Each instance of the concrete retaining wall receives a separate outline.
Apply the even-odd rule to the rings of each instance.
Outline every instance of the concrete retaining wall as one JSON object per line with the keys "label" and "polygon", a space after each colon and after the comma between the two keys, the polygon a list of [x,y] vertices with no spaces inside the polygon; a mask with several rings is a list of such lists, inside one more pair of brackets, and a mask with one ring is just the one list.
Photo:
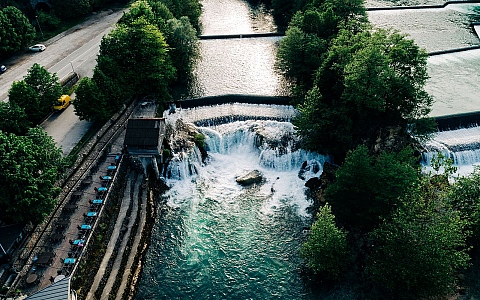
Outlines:
{"label": "concrete retaining wall", "polygon": [[191,99],[179,100],[172,102],[177,106],[175,107],[188,108],[202,106],[217,105],[229,103],[243,103],[260,104],[283,105],[290,105],[292,98],[290,97],[265,96],[247,95],[233,94],[228,95],[212,96]]}
{"label": "concrete retaining wall", "polygon": [[200,41],[201,40],[218,39],[226,39],[247,38],[251,38],[272,37],[276,37],[283,36],[286,34],[282,32],[273,32],[271,33],[261,33],[243,34],[239,34],[219,35],[203,35],[199,36]]}
{"label": "concrete retaining wall", "polygon": [[480,111],[476,111],[478,112],[474,112],[443,116],[435,117],[436,123],[437,121],[437,126],[439,131],[444,131],[456,129],[461,128],[466,128],[476,126],[480,123]]}

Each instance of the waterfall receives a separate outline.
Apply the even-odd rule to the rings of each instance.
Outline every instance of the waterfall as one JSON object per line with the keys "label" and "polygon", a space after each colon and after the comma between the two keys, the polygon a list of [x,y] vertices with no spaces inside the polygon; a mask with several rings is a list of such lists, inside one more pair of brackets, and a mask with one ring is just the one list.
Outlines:
{"label": "waterfall", "polygon": [[[199,127],[198,130],[205,135],[205,147],[209,155],[216,154],[233,157],[243,155],[263,168],[278,172],[289,171],[303,171],[303,178],[308,179],[315,176],[320,176],[324,162],[329,160],[328,157],[304,150],[298,147],[299,140],[291,123],[274,121],[258,121],[248,120],[229,123],[212,127]],[[202,166],[200,150],[196,147],[189,153],[181,153],[175,154],[169,165],[167,178],[174,180],[180,180],[197,176]]]}
{"label": "waterfall", "polygon": [[164,116],[168,122],[166,123],[174,124],[176,120],[180,118],[185,122],[193,123],[198,126],[213,126],[237,121],[252,120],[272,120],[288,122],[292,120],[297,114],[297,110],[291,106],[272,105],[264,104],[232,103],[226,104],[197,107],[186,109],[175,109],[175,113],[170,113],[169,111],[165,111]]}
{"label": "waterfall", "polygon": [[441,152],[446,158],[452,159],[453,163],[459,170],[458,174],[465,174],[469,173],[473,170],[473,166],[480,162],[480,127],[472,127],[466,128],[437,132],[431,141],[429,141],[424,145],[428,152],[422,153],[422,164],[425,166],[430,166],[434,156]]}

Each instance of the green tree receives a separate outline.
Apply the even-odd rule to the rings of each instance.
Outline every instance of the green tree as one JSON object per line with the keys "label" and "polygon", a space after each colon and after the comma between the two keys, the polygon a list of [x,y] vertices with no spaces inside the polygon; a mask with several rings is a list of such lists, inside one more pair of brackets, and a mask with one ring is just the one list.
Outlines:
{"label": "green tree", "polygon": [[347,3],[339,3],[333,0],[326,1],[313,1],[305,6],[305,10],[296,12],[290,23],[286,32],[286,36],[281,42],[277,55],[276,66],[286,77],[294,82],[301,96],[313,86],[315,72],[321,65],[331,40],[335,37],[341,28],[345,28],[349,24],[358,23],[363,24],[367,22],[364,5],[362,1],[355,0],[345,1]]}
{"label": "green tree", "polygon": [[18,135],[25,135],[31,127],[31,123],[28,121],[27,116],[23,108],[20,107],[11,102],[0,102],[0,130],[6,133],[12,133]]}
{"label": "green tree", "polygon": [[[102,39],[99,55],[93,77],[94,85],[90,83],[79,86],[77,93],[77,99],[74,103],[77,113],[83,118],[89,120],[104,120],[110,117],[124,105],[132,101],[134,97],[140,97],[152,95],[162,102],[170,99],[169,85],[175,77],[176,70],[172,65],[168,52],[168,47],[162,34],[157,27],[148,22],[141,16],[128,27],[120,24],[112,32]],[[96,90],[102,93],[94,98],[87,97],[91,92]],[[97,113],[88,107],[94,107]],[[81,90],[87,88],[86,93]],[[94,103],[91,101],[99,101]]]}
{"label": "green tree", "polygon": [[50,3],[55,14],[60,18],[64,20],[73,19],[77,19],[86,15],[91,12],[92,7],[89,0],[50,0]]}
{"label": "green tree", "polygon": [[38,225],[51,211],[55,206],[56,202],[55,195],[59,190],[53,186],[62,163],[61,150],[55,146],[54,140],[39,128],[33,128],[24,136],[17,136],[13,134],[8,134],[0,131],[0,164],[2,167],[2,172],[0,172],[0,180],[2,183],[0,186],[0,218],[8,222],[31,222]]}
{"label": "green tree", "polygon": [[190,22],[187,16],[183,16],[179,19],[175,19],[172,14],[162,2],[152,1],[153,9],[146,0],[133,2],[129,11],[122,16],[118,23],[131,27],[140,17],[150,24],[156,25],[165,37],[167,43],[171,49],[171,59],[174,67],[176,68],[179,81],[186,81],[190,76],[199,55],[197,32]]}
{"label": "green tree", "polygon": [[51,12],[46,12],[39,10],[41,11],[37,11],[37,18],[38,22],[43,30],[51,30],[51,31],[55,30],[60,27],[62,23],[60,19],[54,14]]}
{"label": "green tree", "polygon": [[95,81],[88,77],[85,77],[80,80],[76,93],[76,98],[72,102],[77,116],[82,120],[92,121],[97,120],[105,120],[114,114],[119,107],[114,107],[108,104],[108,99],[101,89],[99,89]]}
{"label": "green tree", "polygon": [[25,110],[28,120],[34,124],[38,124],[51,110],[52,106],[62,94],[62,88],[55,73],[51,74],[48,70],[36,63],[29,69],[27,74],[22,81],[14,82],[9,92],[9,101]]}
{"label": "green tree", "polygon": [[9,50],[8,53],[12,53],[20,50],[26,47],[33,39],[35,35],[35,30],[26,17],[19,9],[13,6],[8,6],[1,11],[6,18],[9,25],[4,24],[5,28],[9,37],[5,36],[3,40],[7,42],[8,45],[3,45],[8,48],[3,51]]}
{"label": "green tree", "polygon": [[[381,129],[391,126],[400,126],[399,136],[408,137],[407,129],[416,133],[416,120],[422,119],[431,120],[426,117],[431,109],[432,99],[423,88],[428,77],[426,66],[427,54],[411,41],[399,33],[378,29],[376,30],[363,30],[357,33],[353,33],[348,30],[341,30],[330,46],[327,54],[316,74],[315,85],[315,97],[310,97],[308,102],[304,104],[302,109],[317,112],[305,115],[301,115],[295,123],[299,128],[300,135],[310,141],[309,145],[314,145],[311,141],[316,140],[317,144],[321,144],[322,150],[330,154],[332,150],[343,153],[368,140],[373,141],[377,138]],[[314,132],[304,126],[310,122],[318,122],[316,129],[321,132],[331,130],[330,122],[321,121],[323,111],[331,111],[333,115],[343,114],[344,118],[349,120],[344,131],[349,132],[349,136],[337,141],[326,141],[318,140],[317,136],[324,133]]]}
{"label": "green tree", "polygon": [[315,273],[320,274],[324,277],[330,279],[338,279],[346,271],[348,266],[351,261],[351,256],[347,240],[347,232],[337,227],[334,216],[331,212],[330,206],[327,204],[317,212],[316,220],[311,227],[310,233],[307,240],[302,246],[300,250],[301,255],[304,259],[308,267],[312,269]]}
{"label": "green tree", "polygon": [[201,13],[201,7],[202,9],[201,3],[197,0],[158,0],[166,5],[166,6],[176,19],[179,19],[184,16],[188,17],[193,27],[198,31],[200,31],[200,24],[199,20]]}
{"label": "green tree", "polygon": [[177,71],[179,81],[184,81],[189,78],[192,73],[199,55],[199,45],[196,31],[190,23],[189,19],[185,16],[178,19],[171,19],[167,21],[167,42],[172,48],[172,62]]}
{"label": "green tree", "polygon": [[457,272],[467,267],[469,259],[465,242],[466,236],[465,228],[466,222],[462,220],[459,214],[446,204],[443,198],[444,194],[435,185],[431,185],[427,177],[415,192],[404,198],[404,205],[400,206],[390,219],[386,221],[372,233],[371,254],[367,260],[367,269],[378,288],[398,298],[408,299],[431,298],[439,297],[454,292],[456,285]]}
{"label": "green tree", "polygon": [[167,21],[174,18],[174,16],[173,15],[165,4],[159,1],[153,1],[149,0],[149,3],[152,10],[154,14],[156,20],[155,23],[159,28],[162,33],[168,32],[167,31]]}
{"label": "green tree", "polygon": [[344,162],[336,172],[336,181],[326,188],[326,199],[332,206],[332,211],[340,223],[348,228],[356,228],[366,231],[370,230],[380,223],[383,219],[388,218],[393,209],[398,207],[400,199],[411,191],[418,180],[420,171],[411,150],[406,149],[398,153],[394,152],[383,152],[377,156],[369,155],[367,146],[360,146],[349,152]]}
{"label": "green tree", "polygon": [[272,13],[274,17],[275,21],[279,26],[284,28],[290,21],[292,17],[296,12],[302,8],[301,2],[305,2],[298,0],[271,0],[273,9]]}
{"label": "green tree", "polygon": [[133,25],[134,21],[142,17],[149,23],[155,25],[156,23],[154,14],[147,0],[141,0],[139,1],[134,1],[130,6],[129,11],[125,12],[118,22],[118,24],[124,24],[128,26]]}
{"label": "green tree", "polygon": [[459,212],[462,218],[468,222],[468,228],[472,233],[471,237],[468,239],[469,245],[473,246],[476,251],[478,251],[480,244],[480,173],[480,169],[476,168],[473,173],[472,173],[467,176],[462,176],[457,179],[452,186],[448,198],[453,208]]}
{"label": "green tree", "polygon": [[22,49],[32,41],[35,34],[35,30],[21,11],[13,6],[8,6],[0,10],[0,57],[4,57]]}

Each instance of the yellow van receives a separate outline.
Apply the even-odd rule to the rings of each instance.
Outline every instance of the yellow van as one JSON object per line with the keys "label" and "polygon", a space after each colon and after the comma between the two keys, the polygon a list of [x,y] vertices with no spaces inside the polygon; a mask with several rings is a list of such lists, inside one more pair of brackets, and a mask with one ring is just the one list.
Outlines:
{"label": "yellow van", "polygon": [[71,100],[69,95],[62,95],[58,100],[58,101],[57,105],[54,105],[53,108],[54,111],[60,111],[65,109],[69,105]]}

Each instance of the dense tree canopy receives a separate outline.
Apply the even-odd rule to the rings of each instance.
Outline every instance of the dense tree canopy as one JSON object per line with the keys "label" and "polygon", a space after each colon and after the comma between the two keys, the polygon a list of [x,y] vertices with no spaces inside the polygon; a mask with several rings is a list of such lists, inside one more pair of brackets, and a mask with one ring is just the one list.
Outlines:
{"label": "dense tree canopy", "polygon": [[467,176],[462,176],[456,180],[448,196],[449,201],[453,208],[459,212],[462,219],[467,221],[468,228],[472,233],[471,237],[468,239],[469,245],[473,246],[475,251],[479,254],[480,246],[480,173],[480,169],[477,168],[473,173]]}
{"label": "dense tree canopy", "polygon": [[[343,29],[332,42],[325,57],[317,71],[313,89],[307,94],[305,102],[300,105],[301,116],[294,122],[301,136],[305,138],[306,144],[316,150],[325,153],[343,153],[367,140],[375,139],[380,129],[389,126],[400,126],[406,135],[407,125],[415,124],[415,120],[425,118],[430,111],[433,99],[423,90],[427,77],[426,64],[427,54],[411,41],[399,33],[379,29],[375,30],[366,30],[356,33]],[[334,133],[340,132],[344,134],[339,140],[335,141],[336,134],[323,139],[329,132]],[[341,125],[338,116],[348,121]],[[415,131],[415,127],[409,126],[409,130]],[[313,129],[307,124],[315,124]]]}
{"label": "dense tree canopy", "polygon": [[9,101],[13,104],[23,108],[27,116],[28,121],[34,124],[38,124],[51,110],[53,105],[62,94],[62,88],[55,73],[51,74],[48,70],[36,63],[29,69],[27,74],[22,81],[14,82],[9,92]]}
{"label": "dense tree canopy", "polygon": [[92,7],[89,0],[49,0],[52,6],[54,13],[63,20],[74,19],[84,16],[90,12],[91,12]]}
{"label": "dense tree canopy", "polygon": [[77,97],[74,101],[75,111],[82,119],[91,120],[104,120],[110,117],[125,104],[130,102],[135,97],[141,97],[149,95],[153,95],[162,101],[169,100],[170,95],[168,89],[169,84],[175,77],[175,70],[168,55],[168,48],[163,35],[156,26],[149,23],[142,17],[127,26],[120,23],[112,32],[102,39],[100,47],[100,54],[97,60],[97,65],[94,71],[93,82],[83,81],[78,87]]}
{"label": "dense tree canopy", "polygon": [[6,133],[12,133],[18,135],[25,135],[30,128],[31,124],[28,120],[24,109],[15,104],[11,102],[0,102],[0,130]]}
{"label": "dense tree canopy", "polygon": [[25,48],[33,39],[35,35],[35,30],[26,17],[20,10],[12,6],[8,6],[0,10],[0,57],[4,57]]}
{"label": "dense tree canopy", "polygon": [[177,70],[179,80],[184,81],[189,78],[192,73],[199,56],[199,48],[197,36],[197,32],[190,23],[188,18],[184,16],[179,19],[171,19],[167,21],[167,28],[166,32],[167,38],[167,42],[172,49],[173,54],[171,55],[173,64]]}
{"label": "dense tree canopy", "polygon": [[307,241],[303,244],[300,252],[309,267],[317,273],[328,279],[336,279],[342,276],[347,269],[350,260],[350,249],[347,240],[347,233],[343,230],[337,227],[329,205],[327,203],[324,207],[320,208],[315,221],[312,226]]}
{"label": "dense tree canopy", "polygon": [[405,150],[399,153],[382,152],[377,158],[369,154],[367,147],[362,145],[349,153],[344,162],[336,172],[336,181],[326,189],[326,199],[331,203],[333,212],[343,226],[365,230],[369,230],[373,228],[382,220],[388,217],[393,209],[399,205],[399,199],[408,193],[414,187],[420,176],[418,167],[411,150]]}
{"label": "dense tree canopy", "polygon": [[277,54],[276,67],[290,80],[294,82],[301,96],[307,91],[312,88],[316,70],[320,67],[329,47],[330,42],[337,34],[341,28],[354,28],[353,24],[361,27],[367,20],[364,6],[362,1],[354,0],[337,3],[333,0],[328,0],[324,1],[312,1],[307,4],[303,4],[306,10],[300,10],[295,13],[288,26],[285,37],[281,42]]}
{"label": "dense tree canopy", "polygon": [[0,214],[1,219],[8,222],[31,222],[35,224],[39,223],[49,214],[56,204],[55,197],[57,190],[54,186],[54,183],[57,178],[58,171],[62,163],[61,151],[55,145],[54,141],[41,128],[33,128],[24,136],[19,136],[12,134],[8,134],[0,131],[0,164],[2,167],[0,174]]}
{"label": "dense tree canopy", "polygon": [[133,24],[138,18],[143,18],[149,23],[157,26],[160,31],[164,34],[167,43],[170,49],[170,55],[173,65],[177,70],[178,80],[183,82],[188,79],[194,67],[199,55],[197,32],[190,22],[188,17],[183,16],[178,19],[174,18],[172,13],[168,9],[162,2],[152,2],[153,7],[145,0],[134,2],[131,6],[129,11],[123,15],[119,22],[128,26],[134,26]]}
{"label": "dense tree canopy", "polygon": [[419,185],[418,190],[404,198],[404,202],[393,215],[391,219],[387,220],[372,233],[372,251],[367,263],[367,269],[380,290],[384,290],[397,298],[408,299],[426,297],[439,297],[455,291],[458,271],[464,269],[468,266],[469,257],[467,253],[468,249],[465,242],[467,234],[465,230],[466,221],[461,219],[460,214],[452,209],[443,199],[444,193],[440,193],[436,185],[431,185],[427,178],[424,183]]}
{"label": "dense tree canopy", "polygon": [[[184,16],[188,18],[193,27],[194,27],[198,32],[200,28],[200,24],[199,20],[201,13],[201,5],[200,1],[196,0],[148,0],[149,4],[153,7],[157,7],[159,3],[163,3],[169,10],[173,14],[174,18],[179,19]],[[156,8],[153,9],[156,10]]]}

